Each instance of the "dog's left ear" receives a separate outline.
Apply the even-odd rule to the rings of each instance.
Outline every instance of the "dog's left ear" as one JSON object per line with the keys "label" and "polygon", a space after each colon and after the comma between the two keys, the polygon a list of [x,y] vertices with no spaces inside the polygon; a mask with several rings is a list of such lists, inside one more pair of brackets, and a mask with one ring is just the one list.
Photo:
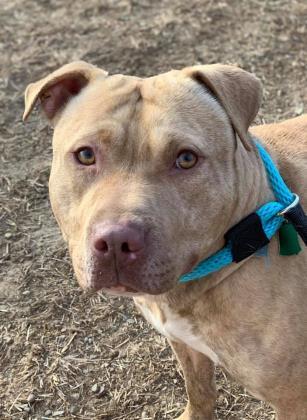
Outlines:
{"label": "dog's left ear", "polygon": [[256,116],[260,106],[262,96],[261,91],[261,85],[259,80],[252,74],[234,66],[217,64],[211,65],[203,65],[188,67],[182,70],[184,73],[196,81],[205,85],[226,111],[236,132],[247,150],[251,150],[248,128]]}

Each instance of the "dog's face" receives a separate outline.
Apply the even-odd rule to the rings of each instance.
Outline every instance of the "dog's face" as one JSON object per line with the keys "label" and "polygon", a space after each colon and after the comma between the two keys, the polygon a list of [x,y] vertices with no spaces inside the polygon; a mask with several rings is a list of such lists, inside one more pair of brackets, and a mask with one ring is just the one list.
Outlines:
{"label": "dog's face", "polygon": [[81,287],[123,293],[161,294],[173,288],[182,274],[186,273],[223,243],[223,235],[230,225],[237,199],[238,171],[233,162],[237,148],[248,147],[247,128],[258,110],[259,98],[259,84],[255,78],[242,70],[227,66],[199,66],[171,72],[147,79],[118,75],[108,76],[105,72],[80,61],[64,67],[41,81],[29,86],[26,95],[26,117],[39,97],[46,115],[55,125],[53,144],[53,160],[50,181],[50,198],[54,213],[69,247],[75,272]]}

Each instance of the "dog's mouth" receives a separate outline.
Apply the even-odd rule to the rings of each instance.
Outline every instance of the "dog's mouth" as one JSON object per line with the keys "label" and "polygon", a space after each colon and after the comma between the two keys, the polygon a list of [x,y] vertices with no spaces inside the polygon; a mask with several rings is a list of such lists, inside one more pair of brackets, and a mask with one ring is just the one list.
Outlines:
{"label": "dog's mouth", "polygon": [[155,295],[164,293],[171,289],[176,283],[175,279],[191,271],[198,262],[198,257],[193,253],[187,260],[181,271],[174,273],[170,270],[161,274],[161,281],[156,280],[157,276],[155,272],[151,277],[142,277],[142,281],[137,281],[138,273],[128,273],[129,277],[124,273],[116,271],[112,273],[106,269],[106,273],[103,277],[102,271],[95,270],[89,274],[86,288],[91,289],[92,291],[104,293],[108,295],[123,296],[133,297],[146,294]]}
{"label": "dog's mouth", "polygon": [[131,287],[123,285],[117,285],[115,286],[110,287],[106,288],[103,288],[102,290],[108,293],[116,295],[129,295],[129,296],[133,295],[133,296],[141,294],[141,292]]}
{"label": "dog's mouth", "polygon": [[92,283],[88,288],[96,292],[101,292],[114,295],[125,296],[132,296],[141,294],[142,292],[139,290],[130,286],[119,283],[114,284],[109,286],[108,285],[104,285],[100,283]]}
{"label": "dog's mouth", "polygon": [[181,264],[177,267],[175,258],[161,258],[161,260],[155,259],[154,263],[145,259],[141,260],[141,264],[128,264],[118,267],[114,264],[110,265],[99,259],[95,258],[90,259],[88,264],[85,266],[86,270],[80,273],[80,284],[93,291],[105,293],[111,295],[135,297],[146,294],[153,295],[159,295],[167,292],[175,286],[182,275],[191,271],[198,262],[199,259],[195,252],[191,252],[189,256],[185,256],[184,261],[180,261]]}

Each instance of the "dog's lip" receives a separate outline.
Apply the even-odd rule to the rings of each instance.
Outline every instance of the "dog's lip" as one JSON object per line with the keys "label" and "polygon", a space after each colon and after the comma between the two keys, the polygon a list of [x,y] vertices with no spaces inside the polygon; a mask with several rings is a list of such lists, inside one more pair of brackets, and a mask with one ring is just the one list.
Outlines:
{"label": "dog's lip", "polygon": [[120,296],[134,297],[137,296],[144,294],[143,293],[137,290],[130,287],[121,285],[116,285],[118,286],[106,287],[101,289],[101,291],[111,295]]}
{"label": "dog's lip", "polygon": [[108,286],[100,285],[92,286],[91,288],[97,292],[104,292],[108,294],[110,294],[122,296],[133,296],[142,294],[142,292],[130,286],[119,283],[116,283],[116,284]]}
{"label": "dog's lip", "polygon": [[139,291],[129,286],[121,285],[123,284],[118,284],[118,285],[106,288],[106,290],[109,290],[113,292],[120,293],[128,293],[126,292],[133,293],[139,293]]}

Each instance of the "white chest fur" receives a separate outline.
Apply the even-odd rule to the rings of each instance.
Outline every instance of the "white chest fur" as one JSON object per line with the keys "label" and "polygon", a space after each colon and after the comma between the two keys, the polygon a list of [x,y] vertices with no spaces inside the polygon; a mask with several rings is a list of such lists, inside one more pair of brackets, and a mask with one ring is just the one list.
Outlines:
{"label": "white chest fur", "polygon": [[191,324],[184,318],[180,317],[174,313],[167,307],[163,306],[163,312],[154,304],[146,304],[146,302],[135,300],[136,304],[144,316],[155,328],[159,332],[170,340],[183,342],[195,350],[206,355],[209,358],[216,364],[220,363],[217,355],[205,342],[204,338],[200,335],[194,333]]}

